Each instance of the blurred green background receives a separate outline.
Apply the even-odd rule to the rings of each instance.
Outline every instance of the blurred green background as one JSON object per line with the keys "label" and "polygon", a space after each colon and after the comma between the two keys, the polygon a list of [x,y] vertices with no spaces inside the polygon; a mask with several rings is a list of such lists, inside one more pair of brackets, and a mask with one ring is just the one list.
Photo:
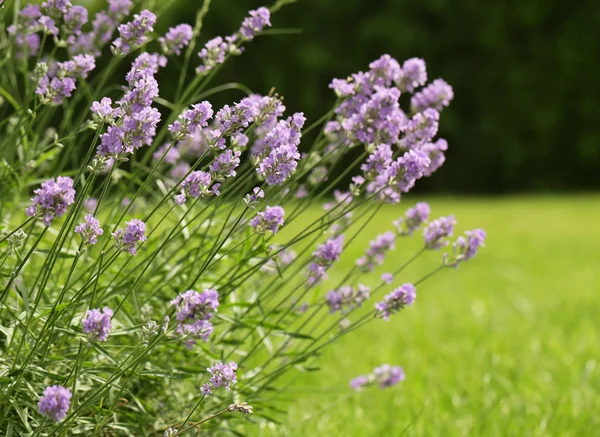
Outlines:
{"label": "blurred green background", "polygon": [[[567,2],[555,0],[511,0],[488,2],[473,0],[446,1],[442,0],[301,0],[285,7],[272,18],[273,28],[300,29],[302,34],[262,36],[248,46],[245,54],[228,63],[218,81],[241,80],[255,91],[265,93],[272,87],[284,96],[289,109],[304,111],[312,121],[331,107],[335,99],[328,86],[331,79],[367,69],[369,62],[386,52],[400,60],[416,56],[426,59],[430,80],[443,76],[455,89],[455,100],[442,116],[440,135],[448,140],[450,147],[445,165],[433,177],[419,182],[417,190],[434,192],[493,193],[594,189],[600,188],[600,120],[597,109],[600,93],[600,6],[597,1]],[[232,33],[249,9],[270,3],[259,0],[214,0],[204,24],[203,39]],[[167,15],[159,21],[157,28],[164,31],[175,22],[191,22],[201,1],[178,0],[171,5]]]}

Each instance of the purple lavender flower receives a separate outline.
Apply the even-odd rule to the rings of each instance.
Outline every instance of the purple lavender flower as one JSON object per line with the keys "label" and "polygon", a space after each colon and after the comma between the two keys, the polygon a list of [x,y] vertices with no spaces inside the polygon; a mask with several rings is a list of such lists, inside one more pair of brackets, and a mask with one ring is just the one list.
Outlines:
{"label": "purple lavender flower", "polygon": [[369,247],[366,252],[366,255],[356,260],[356,265],[362,268],[364,272],[369,272],[373,270],[375,266],[383,264],[385,257],[387,251],[395,249],[395,244],[396,235],[392,232],[389,231],[379,235],[373,240],[369,242]]}
{"label": "purple lavender flower", "polygon": [[88,12],[86,8],[82,6],[77,5],[70,8],[66,15],[64,16],[64,20],[65,26],[67,30],[67,36],[66,40],[71,44],[75,43],[76,37],[80,35],[82,26],[88,22]]}
{"label": "purple lavender flower", "polygon": [[240,31],[243,40],[250,41],[266,27],[271,27],[270,16],[270,11],[265,7],[261,7],[257,9],[249,11],[249,16],[244,19],[241,26]]}
{"label": "purple lavender flower", "polygon": [[181,336],[188,338],[188,348],[195,343],[195,339],[199,338],[206,342],[213,331],[213,326],[209,321],[213,316],[213,312],[217,311],[219,304],[217,291],[213,289],[205,289],[201,294],[193,290],[189,290],[179,295],[170,302],[176,307],[176,317],[179,323],[175,332]]}
{"label": "purple lavender flower", "polygon": [[319,282],[327,277],[326,272],[339,258],[343,249],[344,238],[343,234],[336,237],[331,238],[324,243],[318,246],[315,252],[313,252],[314,262],[308,266],[308,284],[311,285]]}
{"label": "purple lavender flower", "polygon": [[430,212],[430,208],[428,204],[424,202],[419,202],[412,208],[410,208],[406,211],[405,216],[400,218],[393,223],[400,235],[409,236],[424,223],[428,220]]}
{"label": "purple lavender flower", "polygon": [[41,396],[38,402],[38,412],[49,417],[56,422],[60,422],[65,418],[70,407],[72,395],[71,390],[62,386],[57,385],[53,386],[50,386],[45,389],[43,396]]}
{"label": "purple lavender flower", "polygon": [[80,234],[83,240],[83,244],[88,245],[92,245],[97,243],[98,237],[103,234],[103,230],[100,226],[100,222],[90,214],[85,216],[85,221],[81,223],[75,227],[75,233]]}
{"label": "purple lavender flower", "polygon": [[58,35],[59,31],[58,27],[55,25],[55,21],[51,18],[47,16],[43,15],[38,19],[38,20],[43,32],[49,35],[54,35],[54,36]]}
{"label": "purple lavender flower", "polygon": [[50,16],[57,18],[59,18],[66,14],[72,6],[71,2],[68,0],[46,0],[41,6],[44,11]]}
{"label": "purple lavender flower", "polygon": [[164,37],[159,38],[159,42],[161,43],[163,52],[167,55],[175,54],[180,56],[182,48],[188,46],[193,36],[193,28],[188,24],[180,24],[170,29]]}
{"label": "purple lavender flower", "polygon": [[462,236],[458,237],[455,243],[453,243],[453,251],[454,261],[447,264],[457,267],[460,262],[465,262],[476,256],[479,248],[484,246],[486,236],[486,232],[482,229],[478,228],[470,231],[466,231],[464,237]]}
{"label": "purple lavender flower", "polygon": [[106,123],[112,121],[115,117],[117,115],[112,107],[112,100],[107,97],[103,97],[100,102],[96,101],[93,102],[90,108],[93,117],[96,121]]}
{"label": "purple lavender flower", "polygon": [[374,179],[380,175],[385,174],[392,162],[393,154],[391,147],[387,144],[379,144],[376,148],[369,156],[365,162],[361,165],[361,169],[364,173],[367,180]]}
{"label": "purple lavender flower", "polygon": [[195,134],[199,129],[207,126],[209,120],[213,115],[212,105],[207,101],[200,102],[202,103],[192,105],[190,109],[184,111],[173,124],[168,126],[169,131],[173,133],[174,139],[179,140],[190,134]]}
{"label": "purple lavender flower", "polygon": [[264,153],[268,154],[259,164],[256,170],[259,175],[264,178],[268,185],[281,185],[296,169],[300,154],[297,147],[300,141],[301,129],[305,122],[305,118],[302,113],[297,113],[285,120],[280,120],[276,125],[266,136],[264,141],[265,145]]}
{"label": "purple lavender flower", "polygon": [[137,251],[137,244],[143,242],[147,239],[144,235],[146,231],[146,224],[142,221],[138,219],[132,219],[126,223],[127,225],[126,230],[120,229],[112,234],[115,239],[115,247],[121,251],[126,251],[133,255],[135,255]]}
{"label": "purple lavender flower", "polygon": [[367,376],[361,375],[360,376],[353,378],[350,382],[350,387],[354,390],[358,390],[365,386],[369,384],[369,380]]}
{"label": "purple lavender flower", "polygon": [[265,193],[264,192],[260,187],[254,187],[253,192],[253,194],[248,194],[244,197],[243,201],[247,206],[248,208],[253,209],[257,206],[260,200],[260,199],[264,198]]}
{"label": "purple lavender flower", "polygon": [[448,144],[445,139],[440,138],[436,142],[432,143],[427,143],[422,146],[421,149],[423,152],[427,153],[431,162],[428,168],[424,172],[424,176],[429,177],[438,169],[444,164],[445,160],[445,156],[444,152],[448,150]]}
{"label": "purple lavender flower", "polygon": [[210,189],[212,182],[211,174],[203,171],[194,171],[188,175],[181,185],[182,191],[180,195],[176,197],[176,202],[180,204],[184,203],[188,195],[192,198],[203,197],[208,195],[215,194]]}
{"label": "purple lavender flower", "polygon": [[422,151],[410,150],[391,164],[388,174],[391,178],[396,189],[400,192],[408,192],[415,184],[416,180],[420,179],[424,174],[430,163],[429,157]]}
{"label": "purple lavender flower", "polygon": [[267,206],[264,212],[259,212],[248,224],[257,232],[263,234],[267,231],[271,231],[274,235],[277,233],[279,229],[284,223],[284,209],[280,206],[272,206],[274,207]]}
{"label": "purple lavender flower", "polygon": [[393,282],[393,278],[394,278],[393,274],[389,273],[385,272],[387,273],[383,273],[380,278],[382,282],[386,284],[390,284]]}
{"label": "purple lavender flower", "polygon": [[69,77],[65,77],[61,79],[55,77],[51,79],[47,76],[43,76],[39,81],[35,91],[40,97],[40,99],[43,104],[58,105],[62,104],[64,98],[71,97],[72,93],[76,89],[76,84],[75,80]]}
{"label": "purple lavender flower", "polygon": [[102,342],[106,341],[112,328],[111,319],[114,314],[112,310],[108,307],[104,307],[102,310],[98,309],[92,309],[87,311],[85,319],[82,320],[83,332],[86,333],[91,341],[98,341]]}
{"label": "purple lavender flower", "polygon": [[381,317],[386,321],[388,321],[390,316],[404,308],[406,306],[412,306],[416,298],[416,289],[411,283],[405,283],[388,294],[384,298],[384,300],[374,305],[378,313],[377,315]]}
{"label": "purple lavender flower", "polygon": [[398,366],[391,366],[387,364],[384,364],[373,369],[373,372],[367,375],[362,375],[351,380],[350,385],[353,390],[358,390],[365,386],[377,383],[381,389],[395,385],[399,382],[405,380],[406,376],[404,370]]}
{"label": "purple lavender flower", "polygon": [[138,14],[134,15],[134,20],[128,23],[120,25],[118,28],[120,36],[113,43],[113,49],[116,54],[121,55],[129,53],[134,48],[142,45],[146,40],[149,33],[153,31],[153,27],[156,22],[156,16],[148,10],[143,10]]}
{"label": "purple lavender flower", "polygon": [[73,188],[73,180],[69,177],[63,177],[59,176],[56,179],[52,178],[42,183],[40,188],[34,191],[35,196],[31,199],[32,203],[26,210],[26,215],[32,217],[39,213],[45,226],[50,226],[52,222],[55,218],[59,218],[65,213],[68,206],[74,203],[76,191]]}
{"label": "purple lavender flower", "polygon": [[210,172],[214,180],[221,182],[230,177],[235,177],[236,173],[235,169],[239,166],[241,153],[240,151],[233,151],[229,149],[217,156],[215,160],[209,165]]}
{"label": "purple lavender flower", "polygon": [[439,125],[439,112],[434,109],[428,108],[421,112],[416,113],[403,127],[404,136],[399,140],[398,144],[405,149],[418,149],[424,144],[432,140],[437,133]]}
{"label": "purple lavender flower", "polygon": [[335,313],[337,311],[344,313],[348,312],[357,307],[360,307],[362,303],[368,299],[370,295],[370,288],[361,284],[360,284],[355,288],[348,286],[344,286],[332,291],[328,292],[326,296],[326,302],[330,309],[331,313]]}
{"label": "purple lavender flower", "polygon": [[411,109],[414,113],[421,112],[428,108],[432,108],[440,112],[445,107],[449,106],[450,103],[454,96],[452,87],[442,79],[436,79],[426,87],[412,97],[411,102]]}
{"label": "purple lavender flower", "polygon": [[211,394],[213,389],[223,387],[228,391],[231,390],[231,385],[236,384],[237,382],[237,378],[236,371],[238,367],[235,362],[232,361],[228,364],[218,363],[207,369],[211,376],[208,383],[202,386],[201,390],[204,395],[208,395]]}
{"label": "purple lavender flower", "polygon": [[405,61],[402,66],[398,79],[396,81],[397,85],[402,91],[406,91],[412,93],[416,88],[425,84],[427,80],[426,66],[424,60],[419,58],[412,58]]}
{"label": "purple lavender flower", "polygon": [[385,364],[379,367],[378,367],[373,370],[373,374],[377,383],[378,383],[380,388],[384,388],[389,387],[395,385],[399,382],[405,380],[406,376],[404,371],[401,367],[397,366],[392,366]]}
{"label": "purple lavender flower", "polygon": [[441,217],[429,223],[424,230],[425,247],[430,250],[439,249],[447,245],[446,238],[452,236],[454,227],[457,223],[453,215],[445,217]]}
{"label": "purple lavender flower", "polygon": [[373,84],[389,87],[391,84],[399,79],[402,71],[398,62],[388,54],[384,54],[378,59],[369,64],[370,70],[369,72],[370,78]]}
{"label": "purple lavender flower", "polygon": [[198,55],[202,61],[202,64],[196,70],[198,74],[205,74],[224,62],[227,54],[239,54],[240,52],[235,43],[236,38],[235,36],[223,38],[219,36],[208,41]]}

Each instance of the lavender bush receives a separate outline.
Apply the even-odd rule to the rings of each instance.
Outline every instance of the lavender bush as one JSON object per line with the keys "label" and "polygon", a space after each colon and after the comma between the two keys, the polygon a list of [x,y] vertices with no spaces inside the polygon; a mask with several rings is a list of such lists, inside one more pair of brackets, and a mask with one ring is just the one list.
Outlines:
{"label": "lavender bush", "polygon": [[[198,10],[195,23],[176,25],[160,36],[153,30],[158,16],[130,0],[112,0],[94,16],[67,0],[49,0],[17,9],[11,19],[2,8],[2,22],[12,22],[0,31],[0,115],[0,232],[0,432],[4,435],[181,435],[201,428],[204,434],[237,434],[244,421],[273,421],[277,411],[273,404],[288,375],[314,369],[322,350],[367,323],[381,324],[415,304],[418,290],[429,276],[472,259],[484,242],[485,232],[476,228],[453,241],[454,217],[431,218],[428,204],[417,203],[367,246],[353,269],[334,276],[335,263],[385,203],[398,204],[421,178],[431,176],[444,162],[447,142],[436,138],[441,113],[453,98],[452,88],[440,78],[428,84],[424,60],[413,58],[401,64],[387,54],[372,62],[367,70],[330,83],[338,102],[322,116],[289,112],[278,94],[257,95],[237,82],[212,87],[220,67],[271,26],[272,14],[291,0],[250,11],[233,35],[209,39],[201,49],[197,44],[210,0]],[[392,272],[379,272],[381,281],[365,275],[380,268],[388,252],[396,249],[396,240],[410,237],[423,239],[423,249],[398,263]],[[385,388],[405,379],[403,368],[384,364],[350,382],[348,390],[374,385]],[[428,276],[407,283],[401,272],[424,251],[443,251]],[[214,109],[209,96],[232,89],[245,94],[230,104]],[[174,96],[160,95],[160,80],[177,82]],[[283,232],[292,222],[314,217],[293,234]],[[343,191],[335,191],[332,201],[326,197],[349,176],[353,182]],[[324,203],[320,215],[305,214],[317,202]],[[410,95],[408,108],[400,107],[401,94]],[[124,78],[114,73],[120,64],[128,67]],[[308,132],[318,133],[311,142],[301,141]],[[348,154],[354,148],[358,158],[349,165]]]}

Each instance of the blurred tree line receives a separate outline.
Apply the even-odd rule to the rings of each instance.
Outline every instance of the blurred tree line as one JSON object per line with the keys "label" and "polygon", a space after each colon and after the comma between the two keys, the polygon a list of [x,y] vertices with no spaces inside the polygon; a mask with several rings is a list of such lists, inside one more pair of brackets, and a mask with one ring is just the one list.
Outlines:
{"label": "blurred tree line", "polygon": [[[274,86],[291,110],[303,110],[313,121],[331,107],[335,98],[327,86],[331,79],[366,69],[369,62],[386,52],[400,60],[416,56],[426,59],[430,80],[443,76],[455,89],[455,101],[442,114],[440,134],[448,140],[450,147],[446,164],[435,176],[420,183],[420,189],[447,192],[501,193],[505,192],[595,189],[600,188],[600,117],[597,110],[600,93],[600,1],[565,2],[556,0],[495,0],[488,2],[473,0],[370,0],[300,0],[285,7],[272,18],[273,29],[299,29],[303,33],[263,36],[247,46],[246,53],[227,64],[218,81],[240,80],[257,92],[265,93]],[[266,4],[258,0],[214,0],[204,24],[202,39],[233,32],[248,10]],[[166,26],[176,21],[192,23],[199,1],[178,0],[161,25]]]}

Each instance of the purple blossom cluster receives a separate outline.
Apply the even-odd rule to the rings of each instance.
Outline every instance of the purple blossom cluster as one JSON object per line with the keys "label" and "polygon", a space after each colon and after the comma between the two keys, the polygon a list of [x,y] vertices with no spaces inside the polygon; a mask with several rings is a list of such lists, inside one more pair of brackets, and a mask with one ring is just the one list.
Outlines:
{"label": "purple blossom cluster", "polygon": [[188,197],[194,198],[203,197],[211,195],[216,195],[217,197],[220,193],[219,189],[221,184],[217,183],[213,183],[213,179],[210,173],[202,171],[195,171],[190,173],[181,184],[181,191],[179,195],[175,196],[175,202],[180,205],[184,203]]}
{"label": "purple blossom cluster", "polygon": [[407,283],[397,288],[385,296],[383,301],[375,304],[375,308],[379,316],[388,322],[390,316],[404,308],[406,306],[412,306],[416,298],[416,290],[413,284]]}
{"label": "purple blossom cluster", "polygon": [[58,385],[50,386],[45,389],[43,396],[41,396],[38,402],[38,409],[39,413],[48,417],[57,422],[62,421],[66,416],[71,404],[72,393],[70,389]]}
{"label": "purple blossom cluster", "polygon": [[263,234],[268,231],[271,231],[275,235],[284,223],[284,209],[280,206],[272,206],[274,207],[267,206],[264,212],[258,212],[256,216],[248,224],[253,228],[255,232]]}
{"label": "purple blossom cluster", "polygon": [[369,71],[356,73],[347,79],[334,79],[330,86],[342,100],[335,110],[336,118],[326,125],[325,133],[331,144],[328,148],[351,147],[361,143],[370,151],[370,155],[362,166],[368,194],[375,194],[381,199],[391,203],[399,202],[402,193],[408,192],[421,177],[429,176],[445,162],[444,152],[447,148],[447,142],[433,142],[439,126],[439,111],[451,101],[452,93],[441,86],[443,81],[437,80],[413,96],[413,102],[419,101],[418,108],[410,117],[400,106],[399,100],[402,92],[412,93],[427,81],[427,73],[424,61],[418,58],[408,59],[402,66],[389,55],[384,55],[369,65]]}
{"label": "purple blossom cluster", "polygon": [[270,16],[270,11],[265,7],[261,7],[257,9],[249,11],[249,16],[244,19],[239,31],[243,40],[248,41],[252,40],[256,35],[263,31],[264,27],[271,27]]}
{"label": "purple blossom cluster", "polygon": [[447,238],[452,236],[456,222],[453,215],[445,217],[441,217],[430,222],[425,228],[423,232],[426,248],[432,250],[439,249],[449,244],[448,243]]}
{"label": "purple blossom cluster", "polygon": [[95,60],[91,55],[83,54],[81,55],[75,55],[72,60],[64,62],[57,63],[56,68],[56,75],[52,76],[45,74],[39,80],[36,89],[36,94],[40,96],[40,100],[43,104],[52,105],[60,105],[64,99],[71,96],[76,87],[76,78],[79,76],[86,78],[91,71],[95,68]]}
{"label": "purple blossom cluster", "polygon": [[281,120],[265,135],[264,142],[264,147],[261,153],[264,158],[260,160],[256,169],[258,174],[265,180],[268,185],[280,185],[291,176],[296,169],[300,155],[298,151],[301,135],[301,129],[305,123],[306,119],[302,113],[297,113],[285,120]]}
{"label": "purple blossom cluster", "polygon": [[74,54],[79,53],[91,53],[96,57],[100,56],[103,47],[112,40],[113,34],[117,28],[121,20],[128,16],[132,7],[132,0],[108,0],[109,5],[108,9],[97,12],[92,22],[92,29],[88,32],[81,33],[76,39],[73,44],[68,47],[69,51]]}
{"label": "purple blossom cluster", "polygon": [[339,236],[331,238],[324,243],[318,246],[316,251],[312,253],[314,260],[308,267],[308,277],[307,281],[309,285],[315,284],[327,278],[326,271],[337,261],[338,261],[343,249],[344,239],[344,235],[339,235]]}
{"label": "purple blossom cluster", "polygon": [[102,310],[98,309],[92,309],[87,311],[86,316],[82,321],[83,332],[88,334],[88,338],[92,341],[98,341],[103,342],[107,340],[112,328],[111,319],[114,314],[112,310],[108,307],[104,307]]}
{"label": "purple blossom cluster", "polygon": [[415,230],[421,227],[423,223],[427,222],[430,214],[430,208],[428,204],[424,202],[419,202],[414,207],[407,210],[404,217],[401,217],[393,223],[396,228],[399,235],[406,236],[412,235]]}
{"label": "purple blossom cluster", "polygon": [[200,128],[206,127],[210,118],[212,118],[213,114],[212,106],[208,101],[204,101],[198,104],[193,104],[190,109],[184,111],[174,123],[168,126],[169,131],[172,133],[175,140],[180,140],[189,135],[196,134]]}
{"label": "purple blossom cluster", "polygon": [[121,251],[126,251],[133,255],[137,254],[137,248],[139,244],[144,242],[147,238],[145,236],[146,228],[146,224],[142,221],[138,219],[132,219],[126,223],[126,228],[118,230],[111,235],[115,238],[115,247]]}
{"label": "purple blossom cluster", "polygon": [[334,313],[338,311],[344,312],[348,312],[357,307],[360,307],[362,303],[368,299],[370,295],[370,288],[361,284],[360,283],[357,287],[345,286],[339,288],[331,291],[326,294],[326,302],[330,309],[331,313]]}
{"label": "purple blossom cluster", "polygon": [[8,27],[7,32],[13,37],[17,47],[17,58],[36,56],[40,48],[40,37],[38,32],[43,32],[57,39],[60,45],[66,47],[71,56],[79,54],[89,54],[95,57],[100,56],[103,46],[110,41],[115,30],[122,19],[129,14],[132,4],[131,0],[109,0],[109,6],[107,10],[99,11],[92,21],[92,29],[85,33],[82,28],[88,21],[88,11],[84,6],[74,5],[68,0],[49,0],[39,5],[28,5],[20,11],[16,23]]}
{"label": "purple blossom cluster", "polygon": [[201,339],[206,342],[213,331],[213,326],[210,320],[213,316],[213,312],[217,311],[219,304],[219,296],[217,291],[213,289],[206,289],[201,293],[191,290],[182,293],[170,302],[176,307],[176,317],[178,321],[178,325],[176,331],[177,334],[188,339],[186,345],[190,348],[196,343],[196,339]]}
{"label": "purple blossom cluster", "polygon": [[113,52],[118,55],[123,55],[128,54],[131,50],[144,44],[149,34],[153,31],[153,27],[156,22],[156,16],[150,10],[142,10],[139,14],[135,14],[132,21],[128,23],[119,25],[118,30],[120,35],[113,43]]}
{"label": "purple blossom cluster", "polygon": [[449,106],[449,105],[454,96],[452,87],[442,79],[436,79],[430,84],[412,97],[411,102],[411,108],[414,114],[429,109],[433,109],[440,112],[445,107]]}
{"label": "purple blossom cluster", "polygon": [[368,385],[375,384],[379,385],[380,388],[386,388],[395,385],[399,382],[404,381],[406,377],[404,370],[398,366],[391,366],[387,364],[380,365],[382,366],[374,368],[373,372],[367,375],[362,375],[355,378],[350,381],[350,387],[355,390],[358,390]]}
{"label": "purple blossom cluster", "polygon": [[237,382],[237,378],[236,371],[238,367],[235,362],[231,361],[229,364],[218,363],[207,369],[211,376],[208,383],[204,384],[201,388],[202,394],[206,396],[212,394],[213,390],[220,387],[224,387],[227,391],[231,390],[231,385],[236,384]]}
{"label": "purple blossom cluster", "polygon": [[453,255],[451,261],[446,260],[445,264],[457,267],[459,263],[468,261],[476,256],[480,247],[484,246],[486,236],[486,232],[482,229],[479,228],[465,232],[465,236],[459,236],[453,246]]}
{"label": "purple blossom cluster", "polygon": [[103,234],[103,230],[100,225],[100,222],[92,215],[90,214],[85,216],[85,221],[76,226],[74,232],[80,234],[84,245],[93,245],[97,243],[98,237]]}
{"label": "purple blossom cluster", "polygon": [[180,56],[182,48],[188,46],[193,37],[193,28],[188,24],[180,24],[172,28],[171,27],[164,37],[159,38],[164,55],[170,55],[175,54]]}
{"label": "purple blossom cluster", "polygon": [[389,231],[379,235],[373,240],[369,242],[369,247],[367,250],[365,255],[356,261],[356,265],[362,268],[363,271],[368,272],[372,271],[376,265],[380,265],[384,263],[385,255],[389,250],[395,249],[396,234]]}
{"label": "purple blossom cluster", "polygon": [[154,77],[159,67],[164,66],[164,58],[156,54],[143,53],[134,60],[131,70],[125,75],[129,86],[124,88],[124,95],[113,108],[111,98],[104,98],[99,102],[93,102],[91,109],[97,119],[101,119],[109,124],[107,131],[100,136],[100,144],[97,150],[99,156],[116,161],[124,159],[125,155],[131,153],[144,145],[150,145],[156,133],[156,128],[161,116],[159,111],[151,105],[154,98],[158,96],[158,83]]}
{"label": "purple blossom cluster", "polygon": [[65,213],[68,206],[74,203],[76,193],[73,187],[73,180],[69,177],[58,176],[56,179],[52,178],[42,183],[40,188],[33,191],[35,195],[31,200],[31,204],[26,210],[27,216],[33,217],[39,214],[45,226],[50,226],[52,222],[55,218],[59,218]]}
{"label": "purple blossom cluster", "polygon": [[238,32],[224,38],[220,36],[212,39],[208,41],[198,54],[202,63],[197,69],[197,74],[206,74],[219,65],[223,63],[228,55],[237,55],[241,53],[240,45],[244,42],[250,41],[266,27],[270,27],[270,11],[266,8],[262,7],[248,12],[249,16],[244,19]]}

